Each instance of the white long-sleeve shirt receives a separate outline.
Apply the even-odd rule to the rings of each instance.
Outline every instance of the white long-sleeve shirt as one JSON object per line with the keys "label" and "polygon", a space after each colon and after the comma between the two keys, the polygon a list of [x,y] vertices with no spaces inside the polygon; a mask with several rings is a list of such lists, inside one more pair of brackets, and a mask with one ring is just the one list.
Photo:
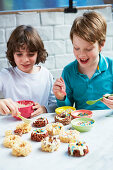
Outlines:
{"label": "white long-sleeve shirt", "polygon": [[55,97],[53,94],[52,88],[53,84],[53,78],[51,73],[45,67],[41,66],[41,68],[39,72],[35,73],[31,73],[31,74],[23,72],[16,67],[13,68],[13,67],[2,69],[2,71],[0,73],[0,90],[5,98],[10,98],[15,101],[24,100],[31,100],[35,102],[37,102],[41,105],[43,105],[47,108],[48,112],[54,112],[54,110],[56,106],[56,102]]}

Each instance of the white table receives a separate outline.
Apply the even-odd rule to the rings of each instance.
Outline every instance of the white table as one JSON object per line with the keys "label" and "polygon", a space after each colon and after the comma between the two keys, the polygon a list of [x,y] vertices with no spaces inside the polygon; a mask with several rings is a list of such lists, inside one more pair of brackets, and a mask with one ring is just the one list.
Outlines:
{"label": "white table", "polygon": [[[67,151],[68,145],[67,143],[61,143],[61,144],[60,148],[56,151],[52,153],[44,152],[41,151],[41,143],[39,142],[31,141],[30,136],[31,132],[22,136],[22,138],[27,140],[31,142],[32,146],[32,152],[26,157],[16,157],[12,156],[11,151],[13,151],[9,148],[5,148],[3,145],[4,134],[6,130],[14,130],[16,126],[21,121],[18,121],[10,116],[0,116],[0,170],[36,170],[54,170],[88,170],[113,170],[113,115],[113,111],[111,110],[103,110],[99,111],[93,111],[93,117],[91,117],[95,120],[95,124],[93,128],[88,132],[80,133],[80,139],[88,143],[89,148],[89,152],[86,156],[77,158],[78,157],[75,157],[69,156]],[[48,118],[49,122],[53,122],[54,120],[54,115],[56,114],[49,113],[42,115]],[[70,126],[69,125],[64,128],[69,128]],[[32,120],[36,119],[36,117]]]}

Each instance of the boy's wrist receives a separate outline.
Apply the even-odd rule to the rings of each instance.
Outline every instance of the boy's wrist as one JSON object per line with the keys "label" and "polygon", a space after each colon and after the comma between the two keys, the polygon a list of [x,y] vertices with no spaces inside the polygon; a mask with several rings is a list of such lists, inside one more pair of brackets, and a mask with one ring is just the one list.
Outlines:
{"label": "boy's wrist", "polygon": [[47,113],[47,110],[45,106],[42,106],[43,112],[43,113]]}
{"label": "boy's wrist", "polygon": [[64,101],[66,99],[66,95],[62,98],[64,99],[59,99],[57,100]]}

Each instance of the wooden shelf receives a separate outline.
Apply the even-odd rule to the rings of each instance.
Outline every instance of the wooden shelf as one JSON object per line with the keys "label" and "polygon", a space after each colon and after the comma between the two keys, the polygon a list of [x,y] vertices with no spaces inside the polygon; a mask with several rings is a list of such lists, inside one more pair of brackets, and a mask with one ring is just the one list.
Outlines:
{"label": "wooden shelf", "polygon": [[[25,12],[25,13],[32,12],[39,12],[37,13],[42,12],[64,12],[64,9],[66,8],[51,8],[47,9],[43,9],[31,10],[25,10],[11,11],[0,11],[0,15],[7,14],[17,14]],[[79,10],[88,9],[94,10],[92,9],[100,9],[108,7],[112,7],[112,5],[110,4],[106,4],[108,5],[99,5],[89,6],[75,7]]]}

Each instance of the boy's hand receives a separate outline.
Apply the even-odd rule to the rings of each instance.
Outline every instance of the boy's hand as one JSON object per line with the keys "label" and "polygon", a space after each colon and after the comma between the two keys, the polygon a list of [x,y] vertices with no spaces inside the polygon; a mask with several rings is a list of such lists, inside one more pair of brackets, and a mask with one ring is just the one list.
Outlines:
{"label": "boy's hand", "polygon": [[18,112],[18,108],[17,103],[12,100],[13,99],[8,98],[6,99],[0,99],[0,113],[4,115],[9,114],[13,114],[11,115],[16,116]]}
{"label": "boy's hand", "polygon": [[35,103],[35,107],[34,105],[33,108],[35,111],[31,114],[31,118],[32,117],[39,115],[43,113],[47,113],[47,108],[46,110],[45,106],[41,106],[39,103]]}
{"label": "boy's hand", "polygon": [[54,94],[55,95],[57,99],[62,100],[63,100],[66,95],[65,89],[66,89],[64,81],[62,78],[62,77],[59,79],[57,79],[53,86],[53,90]]}
{"label": "boy's hand", "polygon": [[[102,102],[111,109],[113,109],[113,96],[108,96],[110,97],[106,98],[103,96],[103,98]],[[106,95],[105,94],[105,96],[106,96]]]}

